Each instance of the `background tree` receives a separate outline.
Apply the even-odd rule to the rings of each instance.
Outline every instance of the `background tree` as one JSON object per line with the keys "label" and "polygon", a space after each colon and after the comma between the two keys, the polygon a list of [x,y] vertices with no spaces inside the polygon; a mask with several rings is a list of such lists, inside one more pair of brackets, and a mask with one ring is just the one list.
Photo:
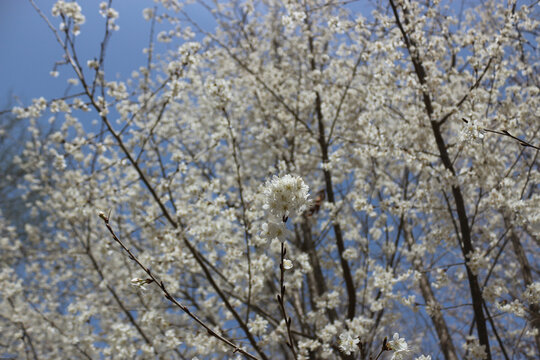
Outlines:
{"label": "background tree", "polygon": [[[57,1],[52,10],[53,20],[35,6],[48,23],[79,83],[75,95],[12,110],[18,117],[38,119],[48,112],[63,124],[45,139],[27,143],[25,169],[28,185],[42,197],[33,207],[47,213],[46,225],[56,231],[43,238],[36,227],[27,227],[28,237],[38,239],[38,251],[8,255],[26,259],[24,269],[2,268],[2,287],[2,329],[20,329],[4,345],[7,353],[28,353],[28,357],[211,358],[303,359],[401,357],[428,354],[435,358],[532,358],[540,351],[538,260],[539,212],[538,111],[539,107],[538,10],[534,3],[487,2],[455,13],[457,7],[437,2],[387,1],[366,10],[360,3],[311,1],[292,2],[260,1],[203,4],[218,25],[213,32],[199,26],[183,3],[169,0],[143,12],[151,24],[168,23],[171,29],[151,36],[147,64],[123,81],[111,80],[103,66],[108,40],[118,28],[111,0],[98,5],[106,23],[101,51],[92,60],[78,57],[77,33],[84,31],[84,16],[78,3]],[[157,55],[153,39],[174,45],[174,49]],[[307,188],[311,189],[311,202],[306,202]]]}

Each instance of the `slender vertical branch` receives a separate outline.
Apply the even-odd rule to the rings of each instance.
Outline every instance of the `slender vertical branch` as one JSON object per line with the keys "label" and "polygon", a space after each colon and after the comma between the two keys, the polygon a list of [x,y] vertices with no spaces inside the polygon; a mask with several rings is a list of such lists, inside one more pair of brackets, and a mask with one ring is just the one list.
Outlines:
{"label": "slender vertical branch", "polygon": [[248,288],[246,316],[245,322],[247,323],[250,313],[251,306],[252,286],[251,252],[249,241],[250,241],[250,235],[249,231],[250,225],[246,215],[246,203],[244,199],[244,191],[242,182],[240,161],[238,151],[238,144],[236,139],[228,112],[223,107],[222,111],[228,124],[228,132],[231,139],[232,153],[235,164],[236,175],[239,197],[241,203],[242,223],[244,230],[244,236],[246,248],[246,253],[248,272]]}
{"label": "slender vertical branch", "polygon": [[[440,308],[436,306],[434,306],[430,317],[434,325],[435,330],[437,334],[442,352],[446,360],[458,360],[457,353],[452,340],[451,334]],[[426,305],[432,303],[436,304],[437,300],[431,286],[428,278],[422,266],[422,259],[418,258],[412,261],[416,271],[420,273],[419,286]],[[411,249],[415,242],[413,232],[406,229],[404,233],[408,248]]]}
{"label": "slender vertical branch", "polygon": [[277,295],[277,299],[280,307],[281,312],[286,324],[287,334],[288,338],[287,345],[293,354],[294,358],[297,359],[297,354],[295,348],[295,344],[291,329],[292,319],[287,315],[286,311],[284,298],[286,292],[286,288],[284,284],[284,271],[285,273],[284,263],[286,252],[285,244],[281,241],[281,253],[280,266],[280,294]]}
{"label": "slender vertical branch", "polygon": [[[29,345],[34,360],[38,360],[38,358],[37,353],[33,344],[32,339],[27,330],[23,322],[22,321],[18,323],[23,333],[22,338],[23,342],[26,343],[25,339],[29,340],[28,341],[28,347]],[[8,297],[7,300],[10,305],[14,310],[15,306],[12,299]]]}
{"label": "slender vertical branch", "polygon": [[[322,109],[322,101],[319,92],[315,91],[315,112],[318,129],[318,141],[321,151],[324,178],[326,187],[327,198],[329,203],[335,204],[335,199],[331,173],[325,166],[329,163],[328,142],[326,134]],[[333,221],[333,228],[337,247],[348,296],[347,319],[354,319],[356,308],[356,291],[350,267],[347,260],[342,256],[345,249],[341,226],[338,221]],[[313,37],[309,35],[308,42],[309,51],[314,55],[314,50]],[[311,69],[316,71],[315,55],[311,59]],[[304,21],[310,26],[308,18]]]}

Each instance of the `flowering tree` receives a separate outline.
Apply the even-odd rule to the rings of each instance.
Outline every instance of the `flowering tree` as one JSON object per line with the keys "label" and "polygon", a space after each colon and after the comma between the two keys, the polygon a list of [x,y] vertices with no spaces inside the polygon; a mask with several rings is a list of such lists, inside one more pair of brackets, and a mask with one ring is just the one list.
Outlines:
{"label": "flowering tree", "polygon": [[[9,211],[3,211],[3,218],[14,228],[9,231],[15,231],[19,240],[25,236],[24,231],[24,224],[29,221],[43,221],[43,218],[40,219],[35,212],[30,218],[29,209],[29,205],[39,200],[32,191],[19,191],[18,184],[24,181],[25,171],[23,171],[20,164],[25,161],[25,155],[23,154],[24,144],[37,135],[36,133],[26,132],[28,124],[24,121],[19,120],[7,112],[0,112],[0,152],[2,156],[0,163],[0,171],[3,175],[0,179],[0,209],[9,209]],[[46,127],[40,127],[40,132],[46,136],[51,130]]]}
{"label": "flowering tree", "polygon": [[157,21],[171,26],[151,39],[174,44],[175,50],[157,54],[153,41],[145,51],[149,60],[128,79],[113,82],[103,66],[107,41],[119,29],[112,1],[100,3],[99,10],[105,19],[103,45],[94,59],[80,59],[75,39],[84,29],[85,18],[78,3],[58,0],[50,16],[31,0],[64,51],[64,61],[78,82],[76,93],[60,99],[36,99],[31,105],[12,109],[19,118],[52,117],[59,130],[43,138],[36,136],[26,145],[22,191],[38,192],[41,198],[30,206],[36,213],[47,214],[46,221],[25,223],[27,242],[21,245],[2,217],[1,323],[3,352],[34,358],[149,358],[352,359],[387,358],[458,359],[533,358],[540,350],[540,298],[539,265],[540,211],[538,142],[540,98],[538,42],[540,29],[537,3],[489,1],[466,9],[442,2],[382,1],[362,12],[362,4],[316,0],[201,3],[218,24],[212,32],[197,24],[180,1],[168,0],[143,12],[152,29]]}

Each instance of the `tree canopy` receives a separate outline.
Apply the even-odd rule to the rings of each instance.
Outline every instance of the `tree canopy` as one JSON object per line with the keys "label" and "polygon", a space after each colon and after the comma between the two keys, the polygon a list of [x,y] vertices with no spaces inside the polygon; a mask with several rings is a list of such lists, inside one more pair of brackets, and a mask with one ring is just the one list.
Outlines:
{"label": "tree canopy", "polygon": [[[197,23],[187,1],[161,0],[144,11],[151,41],[144,51],[148,59],[126,79],[117,79],[105,69],[108,40],[121,30],[114,2],[56,1],[52,9],[42,9],[31,0],[63,50],[62,66],[53,71],[70,72],[74,79],[66,97],[36,99],[11,111],[20,119],[29,119],[24,148],[13,160],[22,175],[17,187],[26,210],[24,221],[14,221],[5,205],[0,216],[0,354],[31,358],[288,359],[534,359],[540,351],[540,168],[538,135],[540,131],[540,13],[537,1],[483,1],[477,4],[432,0],[338,1],[334,0],[197,2],[217,24],[214,30]],[[81,58],[77,36],[85,30],[85,12],[99,8],[104,20],[102,46],[93,58]],[[43,131],[47,119],[54,131]]]}

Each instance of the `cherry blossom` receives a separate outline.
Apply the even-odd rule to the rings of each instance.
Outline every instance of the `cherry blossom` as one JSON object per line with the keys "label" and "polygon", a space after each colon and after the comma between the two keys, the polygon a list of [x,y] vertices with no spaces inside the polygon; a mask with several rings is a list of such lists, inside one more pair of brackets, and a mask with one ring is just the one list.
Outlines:
{"label": "cherry blossom", "polygon": [[350,332],[345,332],[341,334],[340,333],[338,344],[339,342],[339,350],[347,355],[349,355],[354,352],[358,350],[358,346],[357,346],[360,341],[359,339],[352,336]]}
{"label": "cherry blossom", "polygon": [[408,354],[410,350],[407,343],[404,338],[400,338],[398,333],[394,333],[392,340],[388,341],[388,345],[389,349],[393,351],[392,358],[392,360],[400,360],[404,359],[407,354]]}
{"label": "cherry blossom", "polygon": [[[126,15],[114,9],[114,2],[55,1],[49,10],[30,0],[58,43],[59,56],[47,71],[69,79],[64,93],[14,101],[11,111],[1,111],[0,150],[3,154],[0,211],[0,325],[5,336],[0,353],[22,358],[189,358],[304,359],[465,359],[534,358],[540,349],[538,254],[540,184],[538,54],[539,10],[534,1],[425,2],[393,0],[359,6],[350,1],[189,1],[164,0],[138,14],[147,28],[142,62],[119,75],[109,72],[108,61],[123,61],[113,48]],[[89,48],[79,32],[99,20],[102,46]],[[200,16],[211,18],[211,27]]]}

